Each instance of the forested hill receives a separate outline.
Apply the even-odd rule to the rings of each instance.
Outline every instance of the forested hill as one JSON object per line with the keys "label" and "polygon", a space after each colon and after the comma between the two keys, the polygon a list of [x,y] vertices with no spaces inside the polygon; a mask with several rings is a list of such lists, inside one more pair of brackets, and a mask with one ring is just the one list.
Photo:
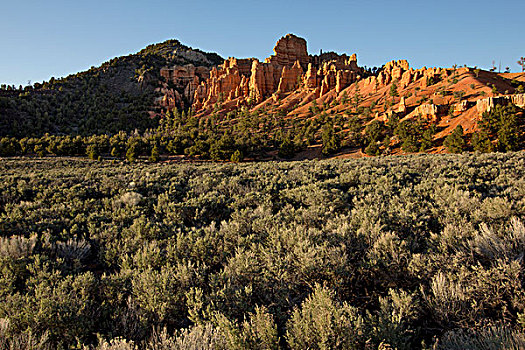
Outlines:
{"label": "forested hill", "polygon": [[0,92],[0,136],[28,137],[41,136],[47,133],[58,135],[88,135],[138,130],[142,131],[158,124],[153,112],[157,109],[154,99],[160,95],[156,90],[160,83],[160,68],[166,66],[193,64],[209,67],[219,64],[224,60],[215,53],[207,53],[182,45],[178,40],[169,40],[162,43],[151,45],[135,54],[115,58],[97,67],[60,79],[51,78],[48,82],[40,83],[25,87],[14,87],[2,85]]}
{"label": "forested hill", "polygon": [[262,61],[256,58],[222,58],[215,54],[192,49],[175,40],[149,46],[136,54],[117,58],[82,73],[23,88],[3,86],[0,90],[0,156],[46,155],[126,158],[131,161],[139,157],[148,157],[154,161],[171,156],[216,160],[271,159],[308,159],[326,157],[353,157],[415,153],[517,151],[525,148],[525,73],[485,71],[476,67],[426,68],[413,69],[406,60],[395,60],[373,68],[358,65],[357,54],[326,52],[314,56],[308,53],[306,40],[290,33],[277,41],[272,54]]}

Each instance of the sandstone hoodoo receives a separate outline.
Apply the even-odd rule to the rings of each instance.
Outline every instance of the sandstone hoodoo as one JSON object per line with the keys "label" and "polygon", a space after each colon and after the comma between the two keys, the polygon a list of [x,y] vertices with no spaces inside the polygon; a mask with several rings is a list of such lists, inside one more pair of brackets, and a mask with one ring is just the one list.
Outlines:
{"label": "sandstone hoodoo", "polygon": [[[362,71],[357,64],[357,58],[355,54],[351,56],[337,54],[332,52],[319,55],[308,55],[306,40],[290,33],[278,40],[274,48],[274,54],[267,58],[262,62],[254,58],[239,59],[233,58],[226,59],[223,64],[211,70],[207,79],[196,72],[204,72],[199,67],[192,69],[197,73],[193,74],[186,68],[180,70],[164,68],[161,73],[174,83],[179,85],[178,91],[184,91],[183,97],[192,104],[193,110],[198,113],[206,113],[220,105],[220,107],[234,108],[241,105],[252,106],[260,103],[273,96],[280,98],[295,91],[314,90],[318,98],[331,90],[341,91],[355,81]],[[162,99],[165,106],[169,100],[170,107],[178,98],[169,96]],[[187,87],[180,86],[181,82],[186,82]],[[194,94],[188,97],[186,91]]]}
{"label": "sandstone hoodoo", "polygon": [[[524,108],[524,101],[522,92],[525,84],[525,75],[507,75],[465,67],[441,68],[437,67],[413,69],[407,60],[394,60],[373,69],[358,66],[356,53],[350,55],[326,52],[315,55],[308,54],[306,40],[293,34],[288,34],[278,40],[271,55],[262,61],[255,58],[228,58],[220,65],[210,68],[191,65],[163,68],[160,73],[168,82],[162,90],[164,96],[159,102],[165,107],[191,108],[193,115],[201,119],[214,115],[221,116],[241,110],[301,120],[315,119],[320,115],[346,120],[357,118],[364,127],[375,120],[385,124],[396,114],[396,120],[413,122],[436,130],[432,137],[437,145],[460,124],[467,135],[477,130],[483,113],[491,110],[494,106],[511,104]],[[438,146],[434,151],[440,152],[444,149]]]}
{"label": "sandstone hoodoo", "polygon": [[275,54],[265,59],[265,63],[271,63],[280,66],[288,66],[293,65],[297,60],[303,68],[306,67],[310,60],[307,50],[307,44],[305,39],[296,36],[292,34],[288,34],[279,40],[274,48],[274,53]]}

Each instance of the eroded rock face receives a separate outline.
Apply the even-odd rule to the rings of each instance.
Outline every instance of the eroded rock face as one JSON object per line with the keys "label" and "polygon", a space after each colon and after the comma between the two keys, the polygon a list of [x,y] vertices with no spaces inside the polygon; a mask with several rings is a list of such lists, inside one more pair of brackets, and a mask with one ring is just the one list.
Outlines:
{"label": "eroded rock face", "polygon": [[220,66],[211,70],[209,74],[209,78],[202,82],[195,92],[193,100],[193,106],[195,110],[208,107],[218,102],[222,102],[235,99],[239,97],[248,96],[248,83],[253,63],[257,59],[243,59],[229,58]]}
{"label": "eroded rock face", "polygon": [[[166,107],[170,108],[187,103],[192,104],[194,95],[201,81],[203,81],[208,76],[210,71],[208,67],[200,66],[196,67],[192,64],[181,66],[177,66],[169,68],[163,68],[160,70],[160,74],[168,84],[166,88],[164,88],[165,98],[162,99],[161,104]],[[167,89],[169,85],[171,88]]]}
{"label": "eroded rock face", "polygon": [[402,76],[400,82],[400,87],[403,88],[407,87],[413,80],[414,74],[413,70],[411,69],[406,71],[402,74]]}
{"label": "eroded rock face", "polygon": [[303,80],[303,86],[308,89],[314,89],[319,86],[320,86],[320,80],[317,74],[317,69],[312,65],[314,64],[310,63],[307,70]]}
{"label": "eroded rock face", "polygon": [[389,84],[395,81],[399,83],[401,87],[407,86],[412,79],[412,74],[413,70],[411,70],[407,61],[405,60],[394,60],[386,63],[382,71],[378,74],[377,81],[380,86],[384,86]]}
{"label": "eroded rock face", "polygon": [[391,73],[394,68],[400,68],[405,71],[409,69],[409,64],[407,60],[394,60],[385,64],[384,70]]}
{"label": "eroded rock face", "polygon": [[484,99],[480,99],[476,101],[476,108],[479,114],[486,112],[488,112],[493,109],[496,105],[500,105],[504,106],[512,103],[513,104],[521,108],[525,108],[525,94],[517,94],[513,95],[508,95],[493,97],[489,97]]}
{"label": "eroded rock face", "polygon": [[408,114],[404,119],[418,118],[423,118],[428,120],[437,121],[438,116],[446,112],[447,106],[436,105],[432,104],[423,104],[416,107],[415,110]]}
{"label": "eroded rock face", "polygon": [[357,75],[354,71],[348,70],[338,70],[337,72],[336,79],[336,83],[335,88],[337,93],[339,94],[343,89],[347,87],[353,82],[357,79]]}
{"label": "eroded rock face", "polygon": [[469,108],[470,108],[471,104],[469,101],[465,100],[455,104],[454,107],[454,113],[458,113],[457,114],[464,112]]}
{"label": "eroded rock face", "polygon": [[525,106],[525,94],[516,94],[511,96],[512,103],[521,108],[524,108]]}
{"label": "eroded rock face", "polygon": [[337,77],[336,76],[337,72],[334,70],[328,70],[330,71],[326,71],[322,80],[320,95],[322,96],[326,94],[329,91],[336,87],[336,81]]}
{"label": "eroded rock face", "polygon": [[406,108],[405,97],[401,97],[397,112],[402,114],[406,113]]}
{"label": "eroded rock face", "polygon": [[300,79],[303,73],[303,69],[302,69],[299,61],[296,61],[292,67],[288,68],[287,66],[283,67],[279,83],[277,93],[284,93],[292,91],[299,87]]}
{"label": "eroded rock face", "polygon": [[269,63],[281,66],[292,66],[298,60],[302,68],[306,68],[309,62],[309,56],[307,50],[307,44],[305,39],[296,36],[292,34],[288,34],[280,39],[279,39],[273,50],[274,54],[266,59],[264,63]]}
{"label": "eroded rock face", "polygon": [[252,67],[252,68],[249,86],[250,97],[257,102],[261,102],[266,97],[270,96],[277,90],[278,84],[282,70],[280,66],[269,63],[261,63],[258,61],[254,61]]}
{"label": "eroded rock face", "polygon": [[[334,89],[338,93],[358,79],[363,70],[357,66],[357,55],[346,56],[331,52],[312,56],[308,56],[306,41],[292,34],[288,34],[279,40],[274,48],[274,55],[267,58],[262,62],[254,58],[243,59],[229,58],[222,65],[209,70],[205,74],[201,74],[198,67],[176,67],[162,70],[160,74],[176,85],[178,91],[184,91],[182,95],[192,102],[192,106],[195,111],[209,108],[218,103],[226,103],[236,100],[236,105],[252,103],[259,103],[272,96],[279,96],[298,90],[306,90],[310,93],[315,91],[316,96],[323,95]],[[178,98],[174,92],[166,95],[170,103]]]}

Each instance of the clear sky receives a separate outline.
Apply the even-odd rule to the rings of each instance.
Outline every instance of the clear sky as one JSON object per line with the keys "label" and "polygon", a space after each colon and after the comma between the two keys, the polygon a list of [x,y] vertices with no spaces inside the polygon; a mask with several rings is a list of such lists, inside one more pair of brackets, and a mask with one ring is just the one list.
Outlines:
{"label": "clear sky", "polygon": [[412,67],[433,66],[450,67],[455,64],[490,68],[493,60],[504,69],[508,65],[513,72],[520,71],[516,61],[525,54],[524,24],[525,0],[476,1],[454,0],[355,1],[351,0],[296,1],[276,0],[251,1],[169,0],[84,0],[48,0],[44,1],[0,0],[0,83],[27,85],[28,80],[35,82],[63,76],[97,66],[114,57],[135,52],[150,44],[174,38],[189,46],[217,53],[224,57],[255,57],[263,59],[271,54],[275,42],[288,32],[307,38],[309,52],[329,51],[357,53],[359,65],[379,66],[392,59],[407,59]]}

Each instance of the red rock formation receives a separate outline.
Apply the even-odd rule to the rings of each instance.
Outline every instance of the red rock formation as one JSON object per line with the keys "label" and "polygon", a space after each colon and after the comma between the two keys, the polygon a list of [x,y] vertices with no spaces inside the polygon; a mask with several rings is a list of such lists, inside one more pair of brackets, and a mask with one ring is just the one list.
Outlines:
{"label": "red rock formation", "polygon": [[470,108],[470,104],[469,102],[465,100],[466,101],[462,101],[454,105],[454,113],[458,114],[464,112],[469,108]]}
{"label": "red rock formation", "polygon": [[436,121],[439,115],[446,112],[447,106],[440,106],[432,104],[423,104],[416,107],[414,111],[413,111],[404,118],[402,120],[414,118],[423,118],[429,120]]}
{"label": "red rock formation", "polygon": [[322,82],[320,94],[322,96],[326,94],[326,93],[334,88],[335,88],[336,84],[337,76],[336,78],[337,73],[336,69],[331,69],[327,71],[323,70],[324,76]]}
{"label": "red rock formation", "polygon": [[206,78],[210,70],[206,67],[201,66],[197,67],[191,64],[183,66],[177,66],[170,68],[162,68],[160,71],[161,76],[165,78],[169,82],[173,83],[176,89],[183,92],[182,97],[179,92],[178,98],[175,93],[170,94],[177,99],[185,98],[191,104],[196,90],[200,82]]}
{"label": "red rock formation", "polygon": [[212,69],[207,80],[201,83],[194,93],[194,109],[199,109],[208,107],[219,101],[222,102],[232,100],[241,96],[248,96],[248,78],[251,74],[251,67],[255,59],[242,59],[228,58],[220,67]]}
{"label": "red rock formation", "polygon": [[280,78],[280,75],[282,71],[281,67],[270,63],[261,63],[257,60],[253,62],[249,85],[250,97],[258,103],[273,94],[277,89]]}
{"label": "red rock formation", "polygon": [[[404,75],[409,69],[409,63],[405,60],[399,60],[395,61],[391,61],[386,64],[383,69],[378,75],[377,79],[380,86],[384,86],[396,80],[399,82],[400,80],[402,81]],[[405,78],[406,82],[412,78],[407,74]],[[403,87],[404,81],[399,84]]]}
{"label": "red rock formation", "polygon": [[379,85],[384,86],[390,83],[391,79],[391,77],[389,73],[385,71],[381,71],[378,75],[377,80],[379,84]]}
{"label": "red rock formation", "polygon": [[320,80],[318,79],[317,70],[313,65],[311,62],[308,66],[308,67],[307,71],[303,80],[303,86],[308,89],[314,89],[320,85]]}
{"label": "red rock formation", "polygon": [[225,61],[223,65],[224,68],[237,68],[239,72],[240,76],[241,75],[249,76],[251,73],[252,62],[256,59],[252,58],[244,59],[240,59],[234,58],[233,57],[226,60]]}
{"label": "red rock formation", "polygon": [[[259,103],[272,96],[278,98],[282,95],[300,89],[314,91],[316,96],[323,95],[334,89],[337,94],[359,78],[362,71],[357,65],[357,56],[340,55],[332,52],[314,56],[308,56],[305,40],[294,35],[289,34],[279,40],[274,48],[274,54],[261,63],[256,59],[244,59],[228,58],[221,66],[214,68],[208,73],[206,79],[202,79],[203,75],[194,67],[195,72],[189,67],[176,67],[162,70],[160,74],[176,84],[178,91],[184,91],[184,96],[193,103],[194,110],[207,109],[219,102],[230,105],[230,101],[236,100],[235,104],[245,104],[250,101]],[[175,93],[166,94],[167,103],[172,103],[178,99]]]}
{"label": "red rock formation", "polygon": [[287,66],[283,67],[278,87],[277,92],[280,93],[284,93],[295,90],[299,85],[300,78],[303,73],[303,69],[302,69],[299,61],[296,61],[292,67],[288,68]]}
{"label": "red rock formation", "polygon": [[480,115],[484,112],[492,110],[496,105],[507,105],[511,103],[521,108],[525,108],[525,94],[517,94],[513,95],[506,95],[494,97],[489,97],[484,99],[480,99],[476,101],[476,107],[477,111]]}
{"label": "red rock formation", "polygon": [[405,97],[401,97],[398,108],[397,112],[402,114],[406,113],[407,108],[406,107],[405,101]]}
{"label": "red rock formation", "polygon": [[279,40],[274,48],[274,54],[265,60],[265,63],[269,63],[281,66],[292,66],[298,60],[302,68],[306,68],[309,62],[309,56],[307,50],[306,40],[298,37],[292,34],[288,34]]}
{"label": "red rock formation", "polygon": [[351,84],[351,83],[357,79],[355,72],[348,70],[341,70],[337,71],[335,88],[337,93],[339,94],[342,90]]}
{"label": "red rock formation", "polygon": [[405,71],[409,69],[409,64],[407,60],[394,60],[385,64],[384,70],[390,72],[394,69],[392,68],[398,67]]}

